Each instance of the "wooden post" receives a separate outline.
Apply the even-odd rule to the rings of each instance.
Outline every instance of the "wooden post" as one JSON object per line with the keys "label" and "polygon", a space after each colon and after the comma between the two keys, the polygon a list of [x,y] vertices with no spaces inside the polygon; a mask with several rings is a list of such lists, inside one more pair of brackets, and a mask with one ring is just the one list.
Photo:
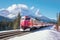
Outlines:
{"label": "wooden post", "polygon": [[60,13],[58,13],[57,18],[57,23],[55,28],[58,32],[60,29]]}
{"label": "wooden post", "polygon": [[60,14],[59,12],[58,21],[58,29],[60,32]]}

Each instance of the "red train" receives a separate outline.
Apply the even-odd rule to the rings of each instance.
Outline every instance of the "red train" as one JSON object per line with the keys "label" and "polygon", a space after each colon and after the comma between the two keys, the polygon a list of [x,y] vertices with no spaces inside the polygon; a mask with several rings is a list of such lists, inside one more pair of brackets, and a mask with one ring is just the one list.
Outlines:
{"label": "red train", "polygon": [[29,30],[36,29],[42,27],[44,27],[52,24],[49,24],[41,22],[29,17],[30,16],[23,16],[22,18],[21,16],[21,20],[20,25],[21,25],[20,28],[24,30],[29,29]]}

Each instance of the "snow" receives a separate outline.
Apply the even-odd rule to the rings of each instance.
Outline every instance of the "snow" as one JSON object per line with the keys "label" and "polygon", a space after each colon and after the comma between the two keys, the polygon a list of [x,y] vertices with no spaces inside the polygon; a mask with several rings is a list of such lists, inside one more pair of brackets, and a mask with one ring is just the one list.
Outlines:
{"label": "snow", "polygon": [[0,33],[9,32],[20,31],[20,29],[15,29],[17,30],[10,30],[0,31]]}
{"label": "snow", "polygon": [[29,28],[25,30],[24,30],[21,28],[20,27],[20,31],[30,31],[30,28]]}
{"label": "snow", "polygon": [[60,40],[60,32],[58,32],[54,30],[41,30],[43,31],[39,31],[28,34],[23,36],[17,37],[15,37],[7,40]]}

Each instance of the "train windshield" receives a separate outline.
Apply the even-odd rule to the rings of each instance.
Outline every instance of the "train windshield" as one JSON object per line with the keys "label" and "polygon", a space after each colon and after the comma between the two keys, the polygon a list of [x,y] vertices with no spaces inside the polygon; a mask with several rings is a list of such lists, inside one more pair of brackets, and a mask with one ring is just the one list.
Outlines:
{"label": "train windshield", "polygon": [[30,18],[26,18],[25,20],[30,20]]}

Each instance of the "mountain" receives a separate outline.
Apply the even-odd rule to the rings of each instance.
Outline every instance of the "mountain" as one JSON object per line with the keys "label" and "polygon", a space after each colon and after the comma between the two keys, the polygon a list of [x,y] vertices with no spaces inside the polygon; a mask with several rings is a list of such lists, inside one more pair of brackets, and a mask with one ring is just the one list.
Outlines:
{"label": "mountain", "polygon": [[9,16],[9,11],[7,10],[1,10],[0,13],[1,16],[5,16],[5,18],[8,14]]}
{"label": "mountain", "polygon": [[[56,22],[56,20],[51,19],[42,15],[42,17],[38,8],[38,10],[35,9],[33,10],[31,10],[25,5],[19,4],[17,5],[13,5],[7,8],[9,9],[5,10],[2,10],[0,11],[0,15],[2,15],[3,17],[0,16],[0,21],[1,20],[4,18],[7,20],[11,19],[15,19],[16,18],[18,13],[20,12],[20,15],[23,16],[29,16],[37,20],[45,22]],[[36,10],[35,12],[34,10]]]}
{"label": "mountain", "polygon": [[[29,10],[22,9],[21,13],[23,13],[23,15],[20,16],[26,16],[27,15],[27,16],[30,16],[30,17],[35,19],[39,21],[43,21],[43,22],[56,22],[56,20],[53,19],[51,19],[42,15],[42,16],[36,16],[36,15],[32,15],[32,13],[31,12],[29,12]],[[1,20],[6,19],[7,21],[11,21],[12,19],[15,19],[16,17],[13,18],[9,18],[9,17],[14,16],[15,14],[13,14],[13,15],[9,14],[9,12],[5,10],[2,11],[0,11],[0,15],[2,15],[2,16],[0,16],[0,22]],[[30,15],[29,15],[29,13],[31,13]],[[26,14],[27,12],[28,14]],[[7,16],[9,16],[8,18]],[[28,13],[29,12],[29,13]],[[3,14],[3,15],[2,14]],[[11,15],[11,16],[10,15]]]}
{"label": "mountain", "polygon": [[51,21],[57,23],[57,20],[53,19],[51,19]]}
{"label": "mountain", "polygon": [[3,16],[0,16],[0,22],[4,20],[5,20],[8,22],[13,20]]}
{"label": "mountain", "polygon": [[39,21],[48,22],[52,22],[56,23],[57,21],[53,19],[47,18],[49,17],[41,16],[40,17],[31,15],[29,16]]}
{"label": "mountain", "polygon": [[[16,10],[14,14],[12,10],[12,12],[10,12],[7,10],[1,10],[0,12],[0,16],[2,16],[6,18],[13,19],[15,19],[17,15]],[[16,14],[15,15],[15,13],[16,13]]]}

